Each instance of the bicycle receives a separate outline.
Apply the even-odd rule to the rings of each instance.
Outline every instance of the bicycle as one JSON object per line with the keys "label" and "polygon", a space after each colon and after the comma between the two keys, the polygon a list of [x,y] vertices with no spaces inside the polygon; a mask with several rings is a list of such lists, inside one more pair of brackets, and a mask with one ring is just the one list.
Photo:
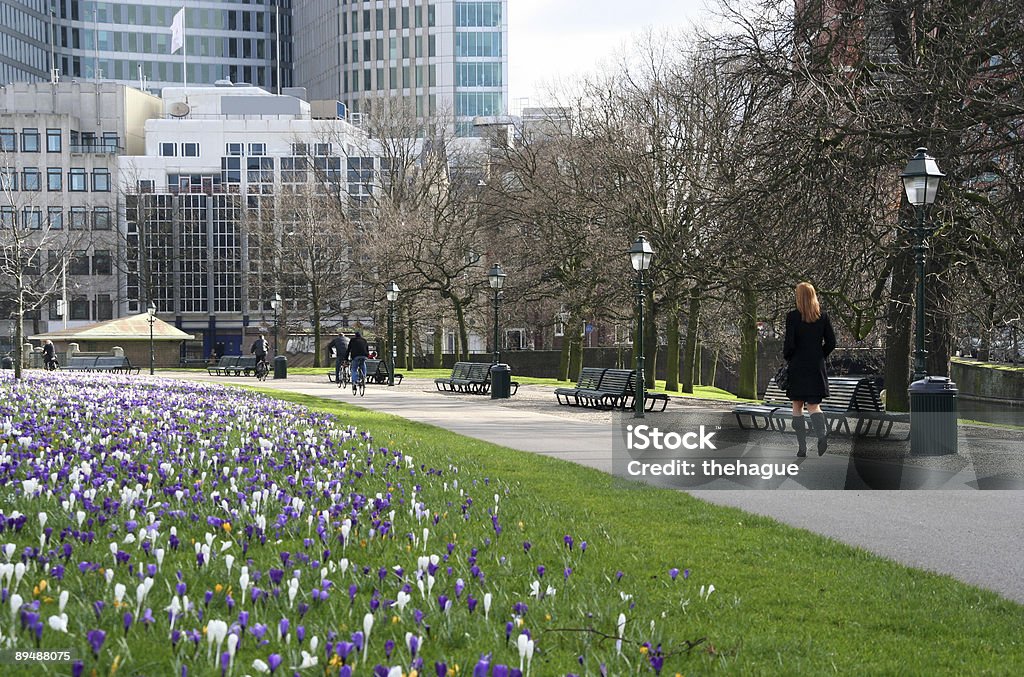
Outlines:
{"label": "bicycle", "polygon": [[351,375],[352,381],[353,395],[357,394],[361,397],[365,395],[365,383],[366,379],[365,368],[365,362],[364,362],[361,369],[356,369]]}
{"label": "bicycle", "polygon": [[269,365],[265,359],[257,360],[254,370],[255,376],[258,381],[265,381],[269,373]]}
{"label": "bicycle", "polygon": [[339,388],[348,386],[351,382],[351,370],[348,362],[344,362],[339,369],[336,375],[337,384]]}
{"label": "bicycle", "polygon": [[45,365],[45,369],[49,371],[54,371],[59,370],[59,362],[55,356],[46,361]]}

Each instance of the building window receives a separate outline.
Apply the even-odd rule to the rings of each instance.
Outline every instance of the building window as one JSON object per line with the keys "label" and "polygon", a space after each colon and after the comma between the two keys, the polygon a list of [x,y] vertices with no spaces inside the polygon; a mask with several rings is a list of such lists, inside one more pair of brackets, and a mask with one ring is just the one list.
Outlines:
{"label": "building window", "polygon": [[58,167],[56,168],[51,167],[47,169],[47,183],[49,191],[62,191],[62,169]]}
{"label": "building window", "polygon": [[93,230],[110,230],[112,227],[112,218],[110,208],[104,207],[96,207],[93,212]]}
{"label": "building window", "polygon": [[70,230],[86,230],[88,226],[87,220],[88,214],[85,207],[79,207],[71,207],[70,214]]}
{"label": "building window", "polygon": [[306,166],[306,157],[296,157],[294,158],[286,157],[281,159],[281,168],[282,182],[287,183],[303,183],[307,180]]}
{"label": "building window", "polygon": [[0,191],[16,191],[18,183],[16,170],[7,168],[0,168]]}
{"label": "building window", "polygon": [[110,295],[106,294],[101,294],[96,296],[96,311],[97,315],[96,319],[99,321],[113,319],[113,304]]}
{"label": "building window", "polygon": [[48,222],[50,230],[63,230],[63,211],[61,207],[48,207]]}
{"label": "building window", "polygon": [[36,168],[23,168],[22,179],[22,190],[27,191],[40,191],[41,177],[39,170]]}
{"label": "building window", "polygon": [[226,143],[226,155],[231,156],[239,156],[243,155],[244,144],[240,143]]}
{"label": "building window", "polygon": [[112,256],[110,250],[96,250],[93,256],[93,275],[112,275]]}
{"label": "building window", "polygon": [[0,128],[0,151],[14,152],[16,149],[16,134],[14,128]]}
{"label": "building window", "polygon": [[238,157],[226,157],[222,159],[221,183],[239,183],[241,180],[241,159]]}
{"label": "building window", "polygon": [[192,142],[182,143],[182,157],[200,157],[199,145],[200,144]]}
{"label": "building window", "polygon": [[7,229],[13,228],[15,225],[15,211],[13,207],[9,206],[2,206],[0,209],[0,227]]}
{"label": "building window", "polygon": [[69,172],[69,190],[75,192],[83,192],[87,190],[86,171],[84,168],[72,168]]}
{"label": "building window", "polygon": [[248,149],[249,155],[254,156],[262,156],[266,154],[266,143],[250,143]]}
{"label": "building window", "polygon": [[320,156],[324,156],[331,155],[332,148],[330,143],[316,143],[315,146],[315,155]]}
{"label": "building window", "polygon": [[87,296],[77,295],[72,297],[71,302],[70,320],[89,320],[89,302]]}
{"label": "building window", "polygon": [[39,152],[40,148],[40,134],[38,129],[27,128],[22,130],[22,152]]}
{"label": "building window", "polygon": [[176,143],[159,143],[159,155],[165,157],[172,157],[176,156]]}
{"label": "building window", "polygon": [[56,152],[58,153],[62,151],[62,134],[61,129],[55,129],[49,128],[46,133],[47,137],[47,152]]}
{"label": "building window", "polygon": [[155,180],[147,180],[143,179],[138,181],[138,189],[140,193],[153,193],[155,189]]}
{"label": "building window", "polygon": [[23,227],[33,230],[41,230],[42,226],[42,212],[40,208],[30,207],[26,207],[23,211]]}
{"label": "building window", "polygon": [[248,176],[247,179],[249,183],[273,183],[274,179],[274,158],[268,157],[250,157],[247,161]]}
{"label": "building window", "polygon": [[76,250],[69,260],[68,265],[68,273],[72,275],[89,275],[89,258],[85,250]]}
{"label": "building window", "polygon": [[92,176],[92,190],[95,192],[110,192],[110,173],[108,169],[94,169]]}
{"label": "building window", "polygon": [[309,149],[308,144],[304,143],[292,143],[292,154],[298,156],[308,155]]}

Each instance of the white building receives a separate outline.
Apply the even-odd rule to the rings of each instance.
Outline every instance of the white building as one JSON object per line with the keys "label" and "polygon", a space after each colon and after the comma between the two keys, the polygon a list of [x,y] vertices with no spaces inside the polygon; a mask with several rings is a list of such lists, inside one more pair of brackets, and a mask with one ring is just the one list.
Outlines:
{"label": "white building", "polygon": [[281,262],[278,249],[291,228],[281,206],[285,196],[314,188],[327,199],[350,200],[369,195],[377,169],[367,136],[343,119],[314,119],[308,102],[290,94],[274,95],[257,87],[223,85],[214,88],[164,88],[165,117],[147,121],[145,151],[141,155],[121,158],[120,179],[126,193],[125,226],[132,269],[127,293],[129,312],[141,312],[151,299],[162,318],[203,339],[190,357],[206,357],[215,351],[231,354],[247,351],[246,334],[271,324],[273,294],[284,292],[285,311],[304,316],[300,300],[279,287],[280,277],[268,268]]}

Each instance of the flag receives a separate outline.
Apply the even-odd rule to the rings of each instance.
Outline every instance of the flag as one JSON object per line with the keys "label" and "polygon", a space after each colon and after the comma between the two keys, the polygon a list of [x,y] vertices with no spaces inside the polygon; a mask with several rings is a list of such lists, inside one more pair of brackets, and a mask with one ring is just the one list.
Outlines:
{"label": "flag", "polygon": [[170,51],[173,53],[184,47],[184,7],[176,13],[170,27],[171,35]]}

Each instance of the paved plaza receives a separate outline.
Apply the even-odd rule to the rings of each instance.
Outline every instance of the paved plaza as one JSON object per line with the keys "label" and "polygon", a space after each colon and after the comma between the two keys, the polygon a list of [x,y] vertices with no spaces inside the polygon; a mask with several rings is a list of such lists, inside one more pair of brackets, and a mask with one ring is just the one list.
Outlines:
{"label": "paved plaza", "polygon": [[[1024,453],[1019,431],[962,428],[961,455],[936,461],[943,484],[957,489],[878,491],[867,489],[786,491],[787,485],[773,484],[782,490],[724,489],[688,490],[692,495],[713,503],[740,508],[862,548],[910,566],[946,574],[1024,603],[1024,490],[1008,490],[1014,483],[990,485],[994,490],[978,491],[973,468],[988,454]],[[364,397],[356,397],[320,376],[292,376],[285,380],[267,380],[267,387],[348,402],[362,407],[441,427],[463,435],[525,451],[548,455],[611,473],[613,465],[613,417],[612,413],[557,406],[550,388],[526,385],[510,400],[494,400],[480,396],[436,392],[430,380],[408,378],[398,387],[369,386]],[[854,463],[844,449],[844,438],[836,437],[829,454],[802,460],[801,471],[847,477]],[[224,383],[257,384],[252,378],[210,377],[204,372],[166,372],[162,375]],[[782,454],[792,443],[792,438],[773,433]],[[728,405],[703,402],[699,405],[728,411]],[[686,401],[675,399],[669,409],[688,406]],[[655,424],[660,414],[649,414],[646,422]],[[905,468],[919,470],[911,461]]]}

